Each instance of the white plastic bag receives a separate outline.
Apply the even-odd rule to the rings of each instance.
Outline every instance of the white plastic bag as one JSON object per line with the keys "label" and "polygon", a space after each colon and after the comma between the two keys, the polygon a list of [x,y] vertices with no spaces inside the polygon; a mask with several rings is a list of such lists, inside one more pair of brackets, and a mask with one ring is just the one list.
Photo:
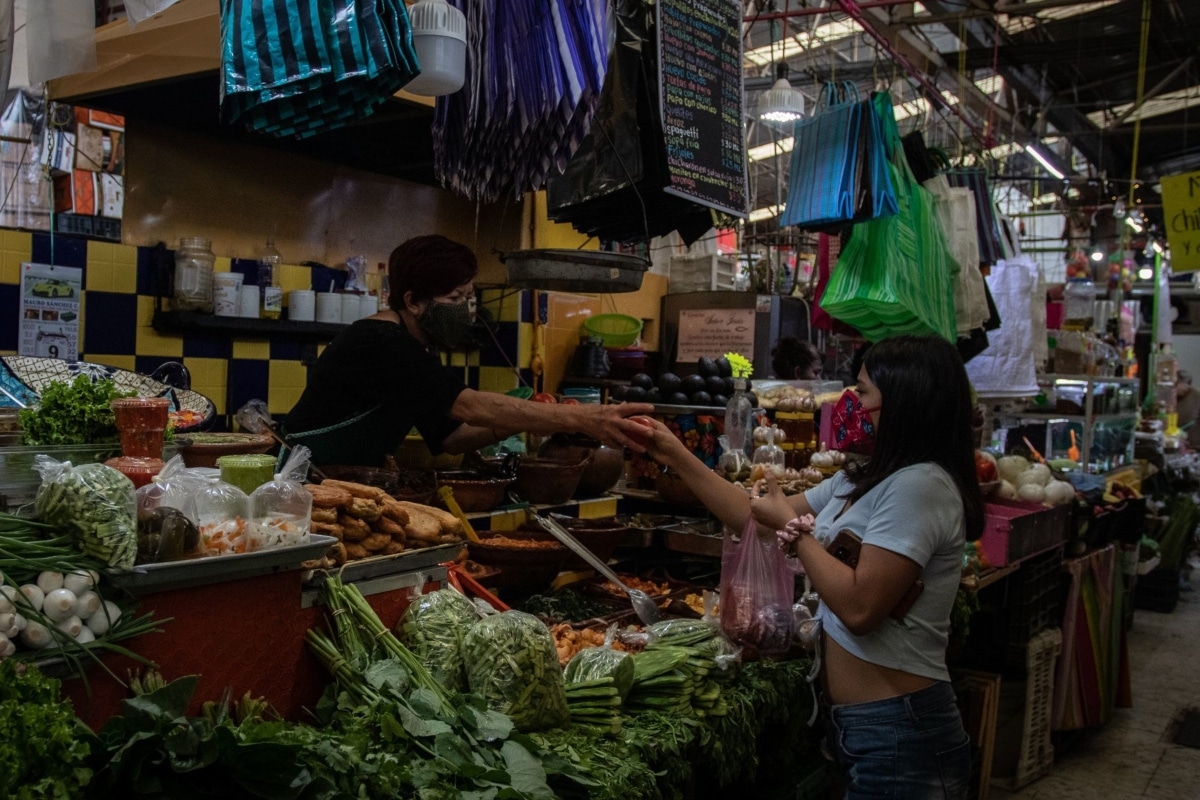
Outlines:
{"label": "white plastic bag", "polygon": [[148,18],[160,13],[178,2],[180,0],[124,0],[124,5],[129,25],[132,27]]}
{"label": "white plastic bag", "polygon": [[252,551],[301,544],[308,542],[311,521],[312,495],[302,486],[308,471],[311,454],[307,447],[298,446],[293,448],[286,463],[274,480],[257,488],[250,496],[250,523],[247,536],[247,551]]}

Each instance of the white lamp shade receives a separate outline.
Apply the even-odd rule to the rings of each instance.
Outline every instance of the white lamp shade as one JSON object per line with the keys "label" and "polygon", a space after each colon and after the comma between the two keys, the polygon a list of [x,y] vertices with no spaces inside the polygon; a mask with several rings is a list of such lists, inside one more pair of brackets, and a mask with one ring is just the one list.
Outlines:
{"label": "white lamp shade", "polygon": [[434,96],[451,94],[461,89],[465,81],[466,57],[466,22],[464,14],[443,0],[423,0],[409,9],[414,47],[421,73],[403,88],[412,94]]}
{"label": "white lamp shade", "polygon": [[771,122],[791,122],[803,117],[805,108],[804,96],[797,90],[793,88],[787,78],[779,78],[774,85],[760,97],[757,110],[759,119]]}

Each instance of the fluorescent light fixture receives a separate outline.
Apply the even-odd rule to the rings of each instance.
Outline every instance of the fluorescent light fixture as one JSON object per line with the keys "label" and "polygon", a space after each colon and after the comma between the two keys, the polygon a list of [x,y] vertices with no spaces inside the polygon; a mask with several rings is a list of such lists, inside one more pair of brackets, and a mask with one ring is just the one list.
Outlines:
{"label": "fluorescent light fixture", "polygon": [[1050,163],[1036,148],[1031,145],[1025,145],[1026,152],[1037,161],[1052,175],[1058,179],[1064,179],[1064,174]]}
{"label": "fluorescent light fixture", "polygon": [[1153,267],[1144,266],[1138,269],[1138,278],[1141,280],[1152,280],[1154,273]]}
{"label": "fluorescent light fixture", "polygon": [[1144,232],[1144,227],[1141,222],[1132,215],[1130,215],[1125,217],[1125,224],[1129,226],[1134,232],[1139,233]]}
{"label": "fluorescent light fixture", "polygon": [[779,155],[783,155],[791,152],[794,146],[794,137],[786,137],[774,143],[765,144],[753,147],[748,150],[748,157],[749,161],[754,162],[761,161]]}
{"label": "fluorescent light fixture", "polygon": [[793,122],[804,117],[805,101],[803,94],[793,87],[788,80],[788,66],[786,62],[782,62],[777,65],[777,79],[774,85],[760,96],[757,107],[757,113],[760,120],[778,123]]}
{"label": "fluorescent light fixture", "polygon": [[1160,255],[1164,254],[1164,250],[1158,241],[1154,241],[1152,246],[1153,246],[1154,251]]}
{"label": "fluorescent light fixture", "polygon": [[778,216],[784,208],[783,204],[770,206],[752,210],[748,216],[748,222],[752,223],[764,221]]}

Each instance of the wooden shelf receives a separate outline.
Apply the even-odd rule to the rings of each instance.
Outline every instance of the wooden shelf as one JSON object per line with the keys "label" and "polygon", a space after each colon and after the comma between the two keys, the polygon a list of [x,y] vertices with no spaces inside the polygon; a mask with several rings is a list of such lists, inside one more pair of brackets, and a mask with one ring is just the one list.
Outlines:
{"label": "wooden shelf", "polygon": [[300,322],[282,319],[277,320],[253,318],[227,317],[188,311],[158,311],[153,314],[152,326],[157,332],[172,335],[199,334],[251,339],[267,339],[282,338],[292,340],[319,342],[330,342],[337,334],[346,329],[348,325],[312,322]]}

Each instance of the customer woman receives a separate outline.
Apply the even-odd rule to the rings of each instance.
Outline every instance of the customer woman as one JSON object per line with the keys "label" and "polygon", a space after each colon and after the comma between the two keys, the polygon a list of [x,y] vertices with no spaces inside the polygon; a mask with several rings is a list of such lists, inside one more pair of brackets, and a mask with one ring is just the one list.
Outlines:
{"label": "customer woman", "polygon": [[823,372],[822,358],[818,349],[812,343],[793,336],[779,338],[771,352],[774,377],[781,380],[819,380]]}
{"label": "customer woman", "polygon": [[465,387],[455,372],[442,364],[439,349],[453,349],[465,341],[476,316],[473,280],[479,267],[471,249],[438,234],[408,239],[394,250],[389,261],[390,308],[353,324],[335,338],[312,367],[305,391],[284,421],[288,443],[310,447],[314,465],[345,464],[379,466],[415,426],[432,452],[460,453],[494,444],[521,430],[546,435],[558,432],[581,432],[603,442],[631,447],[640,452],[646,429],[625,417],[654,410],[651,405],[547,405]]}
{"label": "customer woman", "polygon": [[[749,512],[762,527],[760,535],[777,535],[800,560],[821,600],[818,616],[822,624],[823,664],[821,683],[827,703],[828,743],[846,777],[847,798],[964,798],[970,771],[969,743],[956,705],[945,661],[950,613],[958,588],[964,540],[978,538],[983,526],[983,505],[974,470],[969,383],[954,346],[939,337],[902,336],[880,342],[866,352],[853,403],[865,430],[874,430],[875,442],[871,456],[803,494],[786,498],[772,481],[765,496],[751,500],[741,488],[723,480],[690,455],[668,430],[658,424],[647,451],[676,470],[727,526],[740,531]],[[842,562],[825,548],[843,531],[861,540],[861,551],[854,567]]]}

